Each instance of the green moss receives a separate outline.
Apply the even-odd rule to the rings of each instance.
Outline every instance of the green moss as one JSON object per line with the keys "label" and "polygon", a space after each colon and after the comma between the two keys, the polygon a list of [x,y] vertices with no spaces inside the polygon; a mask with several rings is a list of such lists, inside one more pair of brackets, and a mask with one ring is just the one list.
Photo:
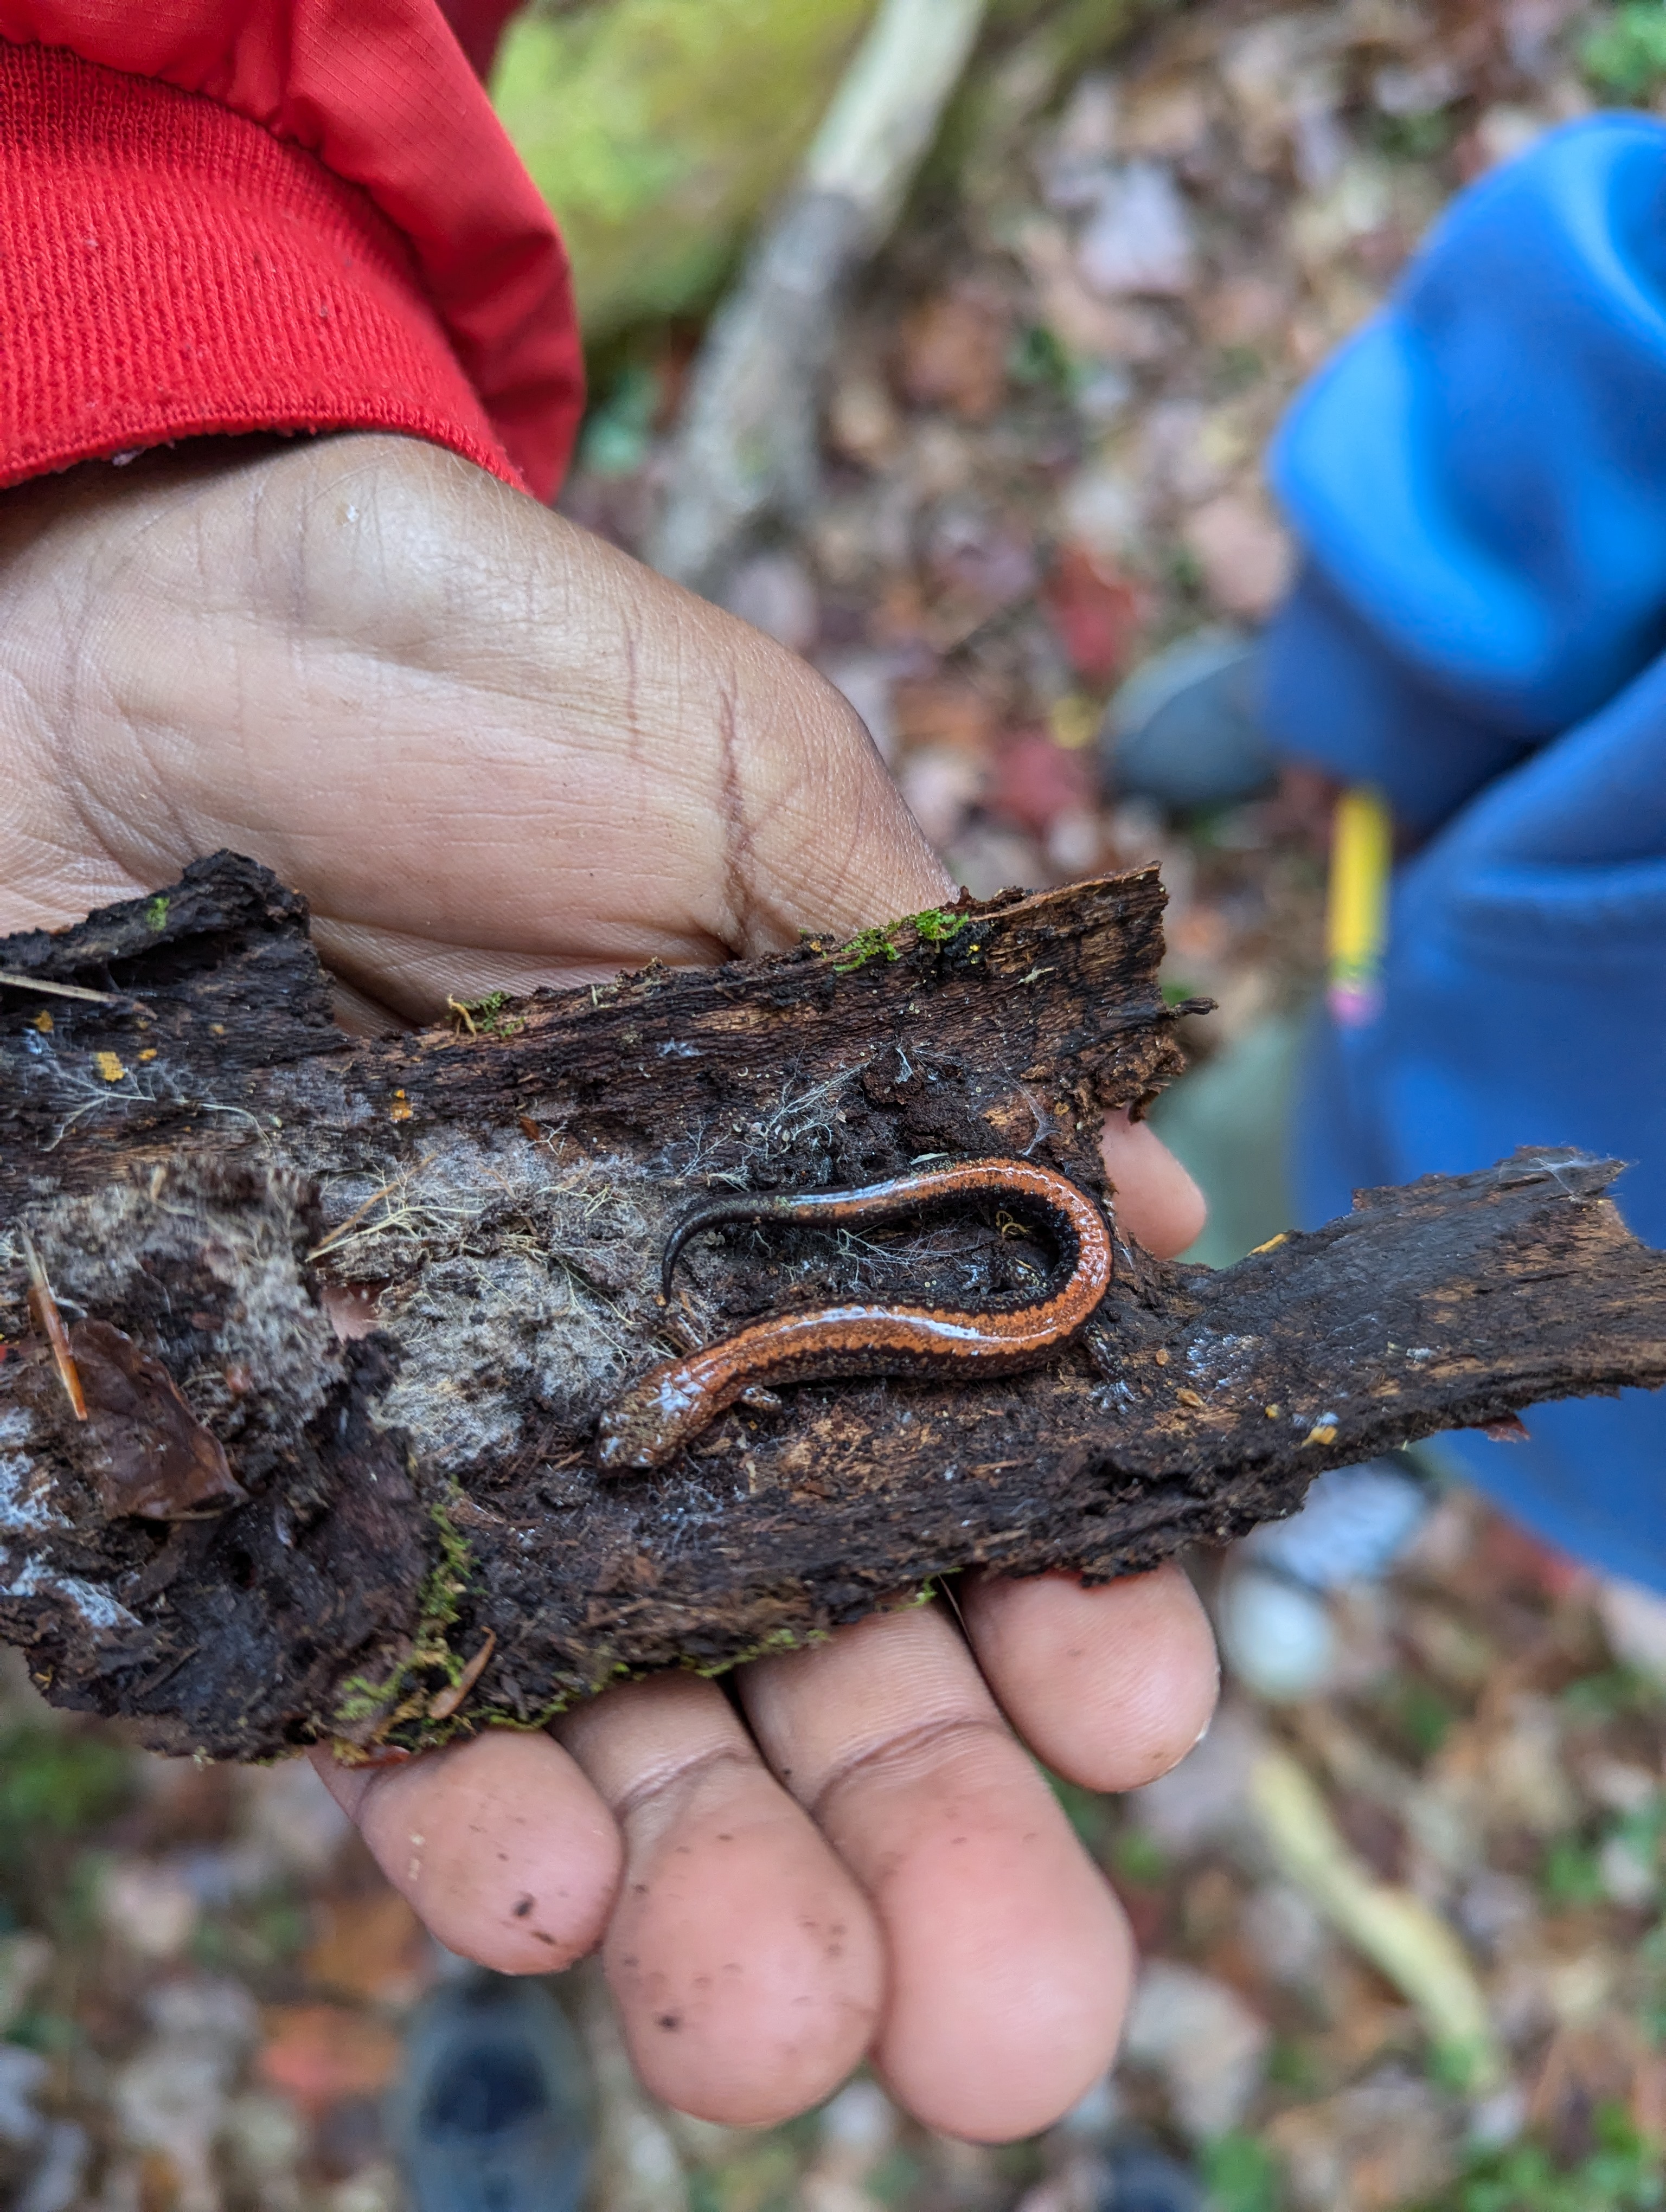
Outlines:
{"label": "green moss", "polygon": [[169,899],[165,896],[158,894],[147,902],[145,912],[147,926],[153,933],[160,933],[166,927],[170,904]]}
{"label": "green moss", "polygon": [[714,296],[753,223],[788,181],[872,11],[873,0],[615,0],[558,17],[528,10],[509,28],[492,83],[496,106],[529,170],[560,222],[573,263],[581,321],[592,345],[648,319],[702,309]]}
{"label": "green moss", "polygon": [[842,975],[855,972],[873,960],[897,961],[901,955],[891,933],[899,925],[893,924],[864,929],[839,950],[844,957],[834,962],[835,972]]}
{"label": "green moss", "polygon": [[828,1642],[829,1632],[813,1628],[801,1632],[784,1626],[772,1631],[733,1656],[713,1661],[684,1660],[685,1669],[704,1679],[714,1679],[735,1668],[763,1658]]}
{"label": "green moss", "polygon": [[912,926],[917,942],[940,945],[955,937],[971,918],[964,912],[935,907],[887,924],[864,929],[838,948],[833,961],[836,974],[852,974],[875,959],[895,962],[902,956],[897,934]]}
{"label": "green moss", "polygon": [[526,1026],[525,1017],[506,1012],[510,1002],[508,993],[497,989],[476,1000],[453,1003],[465,1017],[471,1033],[491,1037],[509,1037],[520,1033]]}
{"label": "green moss", "polygon": [[458,1731],[455,1722],[427,1725],[424,1709],[439,1686],[431,1679],[437,1674],[452,1687],[459,1681],[465,1661],[452,1649],[447,1634],[460,1616],[460,1601],[470,1587],[473,1565],[471,1547],[450,1517],[454,1491],[431,1504],[429,1514],[437,1533],[441,1555],[424,1578],[418,1601],[418,1619],[410,1650],[381,1682],[360,1674],[344,1681],[334,1716],[336,1726],[348,1731],[374,1719],[380,1722],[373,1741],[392,1742],[393,1728],[417,1722],[416,1739],[406,1748],[432,1747]]}

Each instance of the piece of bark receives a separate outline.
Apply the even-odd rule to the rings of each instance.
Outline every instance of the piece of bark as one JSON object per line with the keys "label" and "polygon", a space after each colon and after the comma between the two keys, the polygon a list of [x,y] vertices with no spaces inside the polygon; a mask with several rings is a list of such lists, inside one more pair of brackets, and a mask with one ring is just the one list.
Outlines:
{"label": "piece of bark", "polygon": [[[1117,1279],[1084,1340],[1032,1374],[961,1385],[879,1380],[800,1387],[772,1413],[736,1409],[662,1474],[603,1481],[589,1462],[594,1419],[625,1380],[687,1341],[709,1341],[763,1311],[854,1293],[966,1304],[1022,1290],[1034,1254],[982,1221],[871,1240],[744,1231],[690,1248],[669,1311],[656,1304],[658,1255],[669,1222],[709,1190],[860,1183],[931,1155],[1023,1152],[1105,1195],[1096,1135],[1104,1109],[1142,1105],[1181,1065],[1158,979],[1162,895],[1154,871],[932,913],[838,945],[812,939],[775,958],[471,1006],[449,1029],[368,1042],[335,1030],[301,902],[251,863],[221,854],[155,897],[104,910],[75,930],[0,943],[0,969],[119,994],[109,1005],[0,988],[0,1623],[57,1702],[126,1716],[155,1747],[257,1758],[324,1734],[371,1749],[423,1745],[490,1719],[526,1724],[621,1674],[678,1662],[710,1669],[812,1638],[970,1565],[1116,1576],[1292,1508],[1313,1474],[1443,1428],[1496,1422],[1540,1399],[1666,1380],[1666,1259],[1636,1244],[1604,1194],[1615,1167],[1556,1150],[1362,1199],[1353,1214],[1219,1272],[1161,1263],[1119,1240]],[[117,1330],[177,1389],[168,1447],[212,1474],[211,1437],[247,1498],[214,1516],[166,1521],[112,1510],[109,1417],[76,1421],[48,1350],[28,1325],[26,1229],[75,1336]],[[332,1328],[325,1294],[353,1314],[354,1341]]]}

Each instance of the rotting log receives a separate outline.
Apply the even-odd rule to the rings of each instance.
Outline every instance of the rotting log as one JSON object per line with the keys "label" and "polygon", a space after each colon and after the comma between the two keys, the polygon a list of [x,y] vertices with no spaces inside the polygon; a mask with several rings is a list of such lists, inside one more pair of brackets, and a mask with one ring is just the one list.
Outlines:
{"label": "rotting log", "polygon": [[[775,1308],[857,1294],[977,1305],[1034,1279],[1034,1249],[975,1218],[873,1239],[740,1230],[686,1254],[671,1309],[656,1303],[658,1256],[670,1220],[712,1190],[861,1183],[927,1157],[1015,1152],[1054,1166],[1109,1201],[1095,1138],[1103,1109],[1144,1105],[1182,1064],[1157,978],[1163,892],[1153,871],[932,912],[841,945],[811,939],[777,957],[460,1008],[450,1027],[368,1042],[337,1030],[301,902],[252,863],[222,854],[167,890],[1,946],[0,1022],[0,1626],[57,1703],[126,1717],[154,1747],[253,1759],[326,1735],[368,1752],[434,1742],[486,1721],[528,1726],[615,1676],[677,1662],[712,1672],[908,1598],[966,1566],[1115,1577],[1292,1509],[1314,1474],[1439,1430],[1495,1422],[1541,1399],[1666,1380],[1666,1258],[1636,1243],[1605,1194],[1616,1167],[1558,1150],[1360,1198],[1353,1214],[1218,1272],[1159,1262],[1119,1238],[1116,1280],[1085,1336],[1044,1369],[970,1385],[879,1380],[799,1387],[772,1412],[737,1407],[662,1474],[610,1482],[591,1463],[595,1418],[627,1378]],[[67,1323],[89,1415],[78,1420],[30,1299],[29,1243]]]}

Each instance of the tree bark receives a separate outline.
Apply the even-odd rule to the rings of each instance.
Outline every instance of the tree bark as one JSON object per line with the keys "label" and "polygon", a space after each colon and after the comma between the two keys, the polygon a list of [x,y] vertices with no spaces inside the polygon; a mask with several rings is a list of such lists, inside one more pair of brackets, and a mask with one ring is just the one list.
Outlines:
{"label": "tree bark", "polygon": [[[1666,1258],[1636,1243],[1605,1194],[1616,1166],[1551,1148],[1470,1175],[1362,1194],[1353,1214],[1219,1271],[1161,1263],[1119,1237],[1116,1279],[1084,1339],[1037,1371],[970,1384],[878,1380],[800,1386],[771,1411],[737,1407],[662,1474],[605,1481],[591,1459],[595,1419],[627,1379],[775,1309],[857,1295],[965,1306],[1024,1291],[1033,1252],[979,1219],[868,1240],[750,1229],[690,1249],[669,1309],[655,1295],[667,1224],[712,1191],[860,1184],[928,1157],[1017,1153],[1057,1169],[1111,1206],[1096,1139],[1104,1108],[1142,1108],[1182,1065],[1157,979],[1163,894],[1153,871],[958,907],[769,959],[461,1008],[449,1028],[368,1042],[334,1030],[302,903],[253,863],[219,854],[165,891],[1,948],[0,1012],[0,1624],[56,1702],[126,1717],[155,1748],[253,1759],[326,1735],[373,1754],[436,1742],[489,1721],[528,1726],[618,1675],[678,1662],[710,1671],[818,1636],[968,1566],[1116,1577],[1293,1509],[1314,1474],[1439,1430],[1494,1422],[1541,1399],[1666,1381]],[[78,1420],[32,1292],[26,1234],[64,1316],[88,1409]]]}

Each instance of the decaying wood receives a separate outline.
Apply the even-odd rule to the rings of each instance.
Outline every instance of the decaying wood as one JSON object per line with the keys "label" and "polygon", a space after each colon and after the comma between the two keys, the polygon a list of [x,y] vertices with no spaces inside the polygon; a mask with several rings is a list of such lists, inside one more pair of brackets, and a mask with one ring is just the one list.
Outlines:
{"label": "decaying wood", "polygon": [[[772,1412],[737,1408],[663,1474],[605,1483],[589,1463],[595,1417],[624,1381],[658,1358],[780,1306],[856,1292],[965,1304],[1021,1290],[1038,1255],[994,1223],[968,1221],[873,1241],[743,1230],[690,1249],[670,1310],[656,1304],[656,1263],[668,1221],[708,1190],[871,1181],[923,1156],[1023,1152],[1106,1196],[1094,1137],[1103,1108],[1144,1103],[1180,1066],[1157,978],[1163,892],[1152,872],[922,915],[842,946],[811,939],[777,958],[462,1009],[446,1030],[366,1043],[335,1030],[301,902],[252,864],[221,854],[158,896],[104,910],[72,931],[0,942],[0,969],[100,996],[0,989],[0,1623],[58,1702],[126,1716],[156,1747],[260,1757],[324,1733],[367,1748],[436,1741],[488,1718],[527,1724],[619,1674],[678,1662],[710,1669],[820,1633],[971,1564],[1114,1576],[1291,1509],[1314,1474],[1439,1429],[1493,1422],[1540,1399],[1666,1380],[1666,1258],[1638,1246],[1604,1195],[1614,1165],[1547,1149],[1469,1176],[1364,1194],[1353,1214],[1214,1274],[1118,1247],[1118,1277],[1087,1338],[1043,1370],[967,1387],[883,1381],[800,1387]],[[37,1251],[87,1392],[82,1421],[31,1310],[26,1234]]]}

